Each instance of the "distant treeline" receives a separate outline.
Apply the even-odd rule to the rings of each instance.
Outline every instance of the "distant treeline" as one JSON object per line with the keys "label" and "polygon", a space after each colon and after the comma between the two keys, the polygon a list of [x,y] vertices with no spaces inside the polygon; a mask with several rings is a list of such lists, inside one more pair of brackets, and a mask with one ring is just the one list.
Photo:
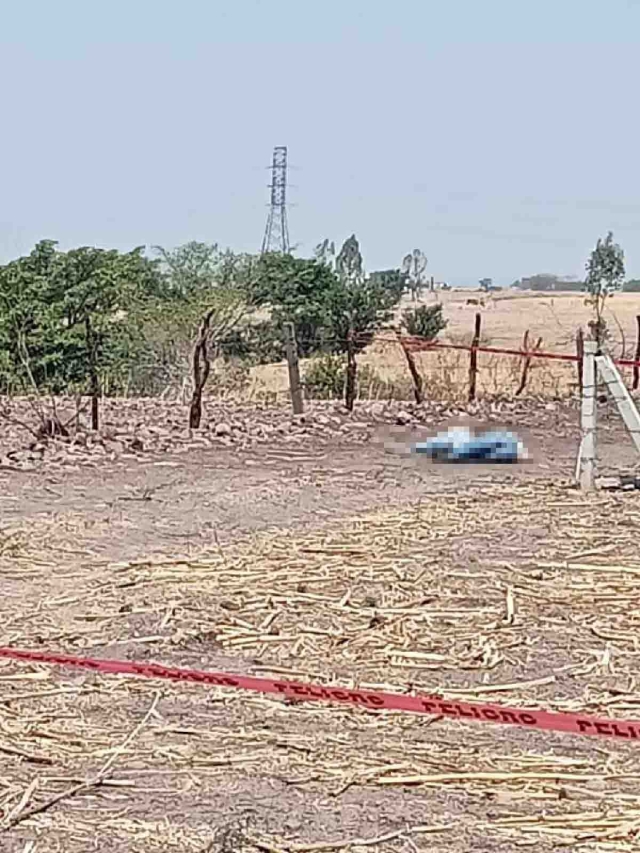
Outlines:
{"label": "distant treeline", "polygon": [[[525,277],[513,283],[512,289],[545,292],[553,291],[558,292],[583,292],[587,289],[585,281],[578,281],[566,280],[559,276],[548,274],[538,274],[530,277]],[[632,279],[625,282],[622,288],[622,292],[640,292],[640,279]]]}

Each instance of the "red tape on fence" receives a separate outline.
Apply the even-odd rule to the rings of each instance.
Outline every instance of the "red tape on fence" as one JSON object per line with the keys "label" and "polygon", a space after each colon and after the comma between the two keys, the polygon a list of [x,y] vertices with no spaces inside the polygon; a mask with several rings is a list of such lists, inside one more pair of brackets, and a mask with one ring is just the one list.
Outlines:
{"label": "red tape on fence", "polygon": [[418,714],[439,715],[465,721],[487,722],[575,734],[626,739],[640,739],[640,721],[599,718],[589,715],[514,708],[492,704],[462,702],[429,695],[413,696],[387,692],[344,688],[231,674],[165,666],[160,664],[86,658],[67,655],[0,647],[0,658],[85,669],[106,674],[119,674],[192,683],[271,694],[295,701],[320,701],[353,705],[371,710],[395,710]]}
{"label": "red tape on fence", "polygon": [[[427,351],[433,349],[444,349],[468,351],[501,355],[517,356],[523,358],[534,358],[565,361],[574,363],[580,360],[577,355],[562,353],[556,353],[534,350],[523,350],[485,346],[474,346],[466,344],[453,344],[435,341],[431,341],[415,336],[403,336],[401,340],[403,345],[412,352]],[[625,359],[614,359],[615,365],[627,367],[640,367],[640,361]],[[377,340],[392,344],[398,344],[398,338],[381,338]]]}

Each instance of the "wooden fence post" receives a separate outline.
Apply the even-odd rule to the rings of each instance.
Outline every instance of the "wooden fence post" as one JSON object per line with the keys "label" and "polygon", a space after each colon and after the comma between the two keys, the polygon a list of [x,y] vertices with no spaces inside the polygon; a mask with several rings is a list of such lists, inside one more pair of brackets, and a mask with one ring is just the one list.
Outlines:
{"label": "wooden fence post", "polygon": [[424,385],[416,364],[415,359],[410,347],[410,343],[404,340],[400,331],[396,332],[398,341],[404,354],[412,380],[414,389],[414,397],[417,405],[421,405],[424,401]]}
{"label": "wooden fence post", "polygon": [[299,368],[297,345],[295,337],[295,329],[293,323],[285,323],[285,347],[288,369],[290,393],[294,415],[302,414],[304,410]]}
{"label": "wooden fence post", "polygon": [[469,379],[469,393],[468,398],[470,402],[475,401],[476,397],[477,371],[478,373],[477,360],[477,348],[480,344],[481,324],[481,315],[478,311],[475,316],[475,323],[474,336],[472,342],[470,354]]}
{"label": "wooden fence post", "polygon": [[[636,362],[640,361],[640,315],[636,315],[637,329],[637,341],[634,359]],[[640,369],[636,363],[633,368],[633,379],[632,390],[637,390],[640,384]]]}
{"label": "wooden fence post", "polygon": [[579,328],[576,337],[576,349],[578,361],[577,362],[578,380],[580,397],[582,397],[583,385],[584,346],[584,332],[582,328]]}
{"label": "wooden fence post", "polygon": [[355,335],[353,329],[349,329],[347,340],[347,363],[345,389],[345,406],[348,412],[353,412],[356,394],[357,367],[356,354],[356,344]]}

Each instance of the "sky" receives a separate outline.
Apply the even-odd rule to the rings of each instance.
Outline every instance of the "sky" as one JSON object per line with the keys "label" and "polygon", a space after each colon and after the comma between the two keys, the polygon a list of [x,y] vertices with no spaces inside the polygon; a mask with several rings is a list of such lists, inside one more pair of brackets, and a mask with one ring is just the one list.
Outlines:
{"label": "sky", "polygon": [[307,257],[324,237],[340,243],[353,232],[359,237],[367,269],[395,268],[407,252],[420,247],[429,258],[428,273],[456,285],[470,285],[487,276],[502,286],[539,271],[579,277],[598,237],[611,230],[626,252],[628,277],[640,277],[640,115],[637,92],[640,79],[640,0],[264,0],[0,0],[0,72],[3,82],[0,146],[0,262],[28,252],[39,238],[57,239],[63,249],[86,244],[127,249],[140,245],[172,247],[190,240],[212,241],[239,251],[259,251],[267,217],[269,166],[274,145],[289,146],[289,229],[296,253]]}

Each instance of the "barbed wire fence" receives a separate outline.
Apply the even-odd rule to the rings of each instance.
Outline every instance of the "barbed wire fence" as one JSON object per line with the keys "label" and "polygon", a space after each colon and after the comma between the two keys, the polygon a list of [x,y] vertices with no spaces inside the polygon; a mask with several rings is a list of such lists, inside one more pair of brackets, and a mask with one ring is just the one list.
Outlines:
{"label": "barbed wire fence", "polygon": [[[384,349],[416,355],[429,356],[432,360],[427,381],[423,375],[419,374],[420,388],[416,387],[414,371],[405,368],[405,375],[413,384],[416,397],[425,390],[430,398],[441,396],[464,398],[470,403],[475,402],[480,396],[521,397],[529,386],[532,374],[536,374],[539,379],[536,396],[559,398],[581,396],[583,387],[585,333],[581,327],[573,337],[574,352],[554,352],[543,349],[543,338],[533,336],[530,330],[525,331],[521,347],[498,346],[485,342],[482,326],[482,315],[478,312],[475,317],[474,330],[469,343],[423,338],[398,332],[395,328],[383,328],[372,340],[370,335],[356,337],[363,346],[359,356],[367,356],[367,365],[379,363],[377,356]],[[634,359],[626,358],[627,343],[622,340],[622,356],[611,359],[623,374],[630,391],[637,391],[640,383],[640,315],[637,319],[638,333]],[[544,364],[554,364],[554,369],[547,376],[538,368]],[[327,342],[335,345],[342,342],[335,338]],[[295,370],[299,370],[296,356]],[[424,369],[424,362],[418,366]]]}

